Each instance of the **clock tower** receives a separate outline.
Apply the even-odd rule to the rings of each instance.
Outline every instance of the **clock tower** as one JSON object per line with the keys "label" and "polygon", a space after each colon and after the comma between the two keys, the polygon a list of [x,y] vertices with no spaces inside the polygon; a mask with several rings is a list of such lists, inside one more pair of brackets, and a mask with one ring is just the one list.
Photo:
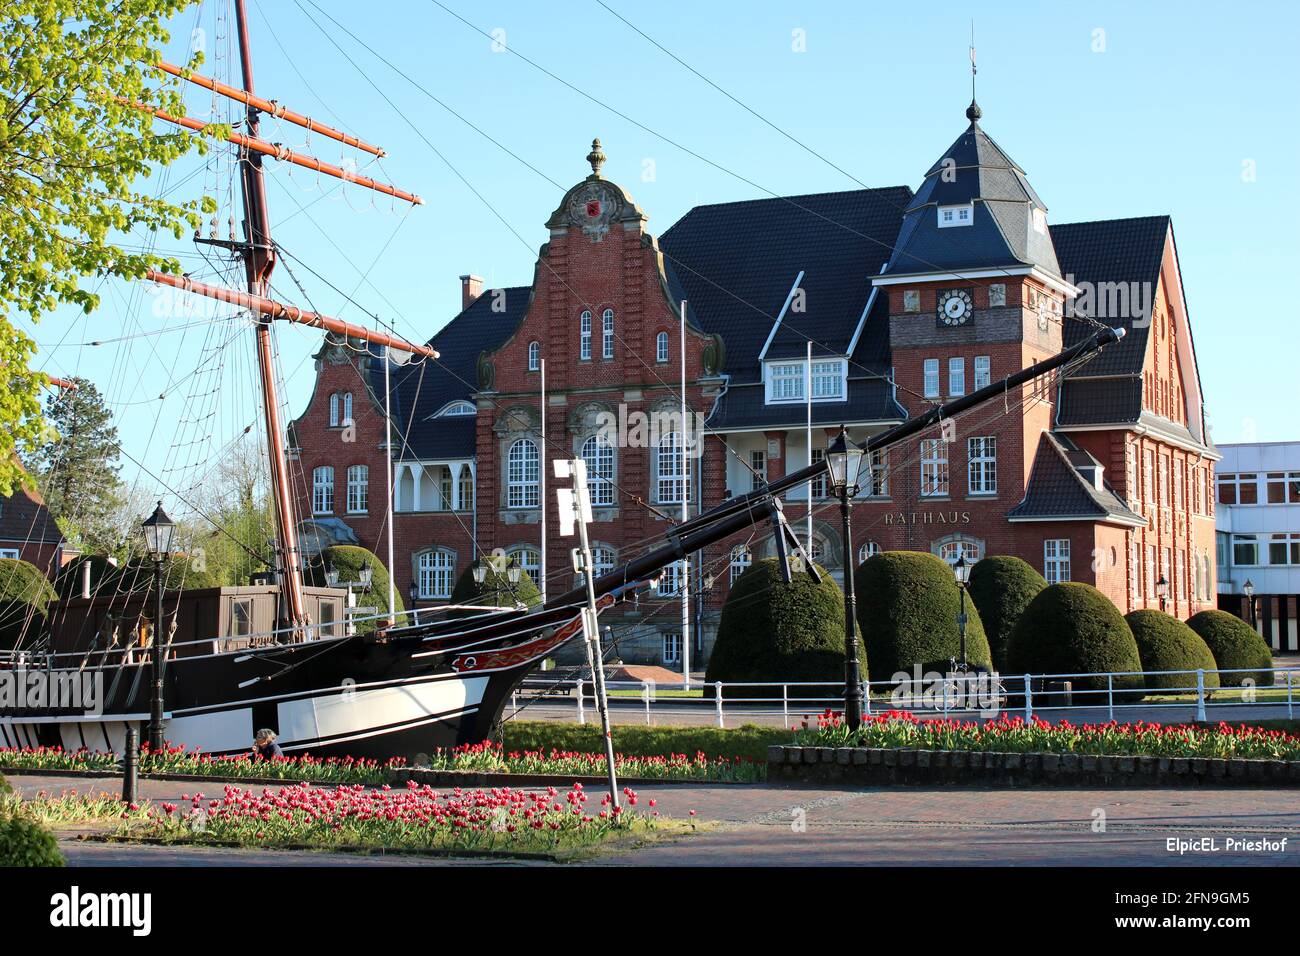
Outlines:
{"label": "clock tower", "polygon": [[[1047,224],[1047,209],[1020,168],[980,126],[981,110],[973,100],[966,112],[969,126],[932,166],[906,208],[894,252],[884,271],[872,281],[889,302],[889,338],[898,400],[912,415],[970,392],[1062,350],[1063,300],[1077,291],[1063,279]],[[990,519],[1003,514],[1022,500],[1041,433],[1051,428],[1056,389],[1045,381],[1008,394],[1003,407],[992,406],[952,423],[923,447],[920,442],[899,451],[889,470],[903,481],[899,493],[911,487],[917,507],[960,506],[965,510],[987,511]],[[971,556],[998,552],[997,542],[977,542]],[[928,551],[927,542],[916,540],[914,547]]]}

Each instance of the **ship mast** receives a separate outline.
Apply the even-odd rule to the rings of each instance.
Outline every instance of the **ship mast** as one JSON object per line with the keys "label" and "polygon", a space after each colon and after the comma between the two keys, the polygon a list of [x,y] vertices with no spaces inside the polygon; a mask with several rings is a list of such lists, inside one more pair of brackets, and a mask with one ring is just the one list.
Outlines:
{"label": "ship mast", "polygon": [[[303,580],[297,532],[295,524],[275,374],[271,316],[258,314],[256,329],[256,343],[277,535],[276,558],[281,586],[280,625],[296,630],[309,624],[303,593]],[[271,239],[262,154],[245,148],[240,162],[242,195],[245,217],[245,243],[237,250],[244,261],[249,294],[264,297],[269,293],[270,278],[276,259]],[[243,89],[250,97],[255,93],[245,0],[235,0],[235,6]],[[259,138],[260,110],[250,103],[246,106],[246,131],[250,137]]]}

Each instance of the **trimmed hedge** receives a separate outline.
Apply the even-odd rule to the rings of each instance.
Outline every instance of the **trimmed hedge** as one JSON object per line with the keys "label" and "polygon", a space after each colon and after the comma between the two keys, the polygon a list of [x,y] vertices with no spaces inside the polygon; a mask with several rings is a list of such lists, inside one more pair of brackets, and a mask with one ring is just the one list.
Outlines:
{"label": "trimmed hedge", "polygon": [[[470,564],[462,573],[454,585],[450,600],[452,604],[482,605],[487,606],[498,605],[507,606],[518,601],[530,607],[541,603],[541,592],[529,573],[521,570],[520,579],[517,584],[510,584],[507,570],[499,570],[489,561],[485,561],[487,571],[484,582],[480,584],[473,579],[474,563]],[[464,611],[456,614],[468,616],[478,612]]]}
{"label": "trimmed hedge", "polygon": [[[755,561],[733,584],[722,609],[717,635],[706,673],[708,682],[796,682],[843,681],[845,670],[845,645],[844,596],[839,586],[823,568],[819,584],[806,572],[793,573],[790,585],[784,582],[777,557]],[[724,690],[729,696],[756,697],[768,692],[779,694],[779,689],[751,687]],[[833,696],[838,692],[830,688],[802,688],[805,696]],[[859,658],[865,682],[868,656],[864,642],[859,640]]]}
{"label": "trimmed hedge", "polygon": [[[359,582],[361,569],[368,564],[372,569],[373,575],[370,586],[364,590],[356,591],[358,607],[378,607],[380,615],[386,613],[388,605],[388,591],[389,577],[388,570],[375,554],[363,547],[348,545],[336,545],[324,549],[317,560],[307,570],[306,578],[309,585],[320,587],[327,587],[326,570],[331,564],[339,573],[340,587],[347,582]],[[374,618],[358,622],[356,629],[359,634],[371,633],[380,625],[380,619]],[[395,593],[394,607],[399,616],[405,608],[400,590]]]}
{"label": "trimmed hedge", "polygon": [[[885,680],[900,672],[911,673],[918,663],[924,672],[947,672],[951,658],[960,658],[960,637],[956,619],[962,600],[951,567],[939,557],[925,552],[893,551],[874,555],[860,565],[855,572],[858,621],[865,636],[867,651],[878,679]],[[967,600],[966,652],[969,664],[980,667],[991,667],[991,655],[980,613],[973,601]]]}
{"label": "trimmed hedge", "polygon": [[1195,614],[1186,624],[1204,640],[1219,668],[1225,670],[1262,668],[1254,672],[1225,673],[1220,675],[1221,687],[1240,687],[1246,679],[1253,679],[1256,687],[1274,684],[1272,649],[1249,624],[1232,614],[1219,610],[1206,610]]}
{"label": "trimmed hedge", "polygon": [[1147,690],[1195,688],[1196,684],[1195,670],[1204,669],[1204,686],[1208,689],[1216,689],[1221,685],[1214,656],[1202,638],[1184,622],[1159,610],[1145,609],[1134,611],[1125,616],[1138,648],[1143,671],[1180,671],[1185,673],[1149,674],[1144,678]]}
{"label": "trimmed hedge", "polygon": [[111,581],[119,572],[118,568],[110,564],[107,557],[102,555],[83,555],[70,562],[56,573],[53,585],[60,599],[81,598],[83,566],[90,564],[90,582],[92,595],[105,591],[111,590]]}
{"label": "trimmed hedge", "polygon": [[988,642],[994,667],[1000,670],[1007,664],[1007,649],[1012,629],[1029,604],[1047,585],[1046,580],[1031,565],[1019,558],[1007,554],[987,557],[975,563],[970,573],[968,588],[969,596],[978,609]]}
{"label": "trimmed hedge", "polygon": [[[710,758],[746,758],[761,762],[766,760],[768,746],[793,743],[795,732],[789,729],[748,724],[735,728],[676,726],[652,727],[620,724],[612,728],[615,750],[626,756],[659,756],[677,753],[692,756],[699,752]],[[599,724],[582,725],[553,721],[530,721],[508,720],[502,723],[496,736],[506,752],[530,750],[602,753],[604,744]]]}
{"label": "trimmed hedge", "polygon": [[0,818],[0,867],[61,867],[66,864],[53,834],[38,823],[20,814],[2,814]]}
{"label": "trimmed hedge", "polygon": [[47,612],[50,602],[57,599],[57,594],[39,568],[25,561],[6,558],[0,560],[0,649],[13,649],[21,639],[29,641],[43,630],[47,621]]}
{"label": "trimmed hedge", "polygon": [[[1008,648],[1008,665],[1012,673],[1051,674],[1133,672],[1143,670],[1137,644],[1127,623],[1113,603],[1094,587],[1080,582],[1070,582],[1047,586],[1027,607],[1012,631]],[[1071,678],[1076,689],[1104,690],[1107,686],[1106,677]],[[1114,689],[1141,689],[1144,685],[1141,675],[1114,677]]]}

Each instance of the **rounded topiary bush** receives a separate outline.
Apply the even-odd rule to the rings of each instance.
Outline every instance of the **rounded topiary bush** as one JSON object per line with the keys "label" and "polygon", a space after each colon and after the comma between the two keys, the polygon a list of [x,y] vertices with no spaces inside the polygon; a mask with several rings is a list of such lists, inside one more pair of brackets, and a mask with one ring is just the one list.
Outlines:
{"label": "rounded topiary bush", "polygon": [[[777,558],[756,561],[733,583],[721,613],[716,639],[706,672],[707,682],[842,682],[845,674],[845,629],[843,592],[833,578],[819,566],[821,581],[816,583],[808,572],[793,572],[791,583],[785,584]],[[843,686],[790,688],[791,697],[837,697]],[[742,687],[725,689],[724,694],[737,697],[779,696],[780,688]],[[867,679],[867,654],[863,642],[859,640],[859,658],[863,681]]]}
{"label": "rounded topiary bush", "polygon": [[[499,563],[485,558],[483,562],[486,569],[485,579],[481,584],[473,579],[473,571],[475,566],[472,562],[461,574],[454,585],[450,600],[452,604],[495,606],[508,606],[518,603],[531,607],[541,603],[540,591],[529,573],[521,570],[518,583],[510,583],[507,568]],[[472,615],[479,612],[465,611],[459,615]]]}
{"label": "rounded topiary bush", "polygon": [[[222,586],[224,582],[222,574],[210,564],[203,553],[185,554],[175,553],[166,557],[163,562],[164,591],[195,590]],[[153,586],[155,569],[152,559],[142,556],[131,557],[123,567],[115,568],[106,565],[96,593],[100,594],[149,592]],[[76,577],[73,594],[80,594],[80,578]]]}
{"label": "rounded topiary bush", "polygon": [[103,555],[83,555],[68,563],[56,573],[53,586],[60,599],[80,598],[83,590],[83,568],[89,564],[91,594],[108,593],[112,590],[111,583],[119,573],[119,569]]}
{"label": "rounded topiary bush", "polygon": [[1256,686],[1272,685],[1274,681],[1272,652],[1270,647],[1250,625],[1236,616],[1222,610],[1206,610],[1196,614],[1187,621],[1188,626],[1204,640],[1219,668],[1224,671],[1247,669],[1236,673],[1220,673],[1220,684],[1224,687],[1240,687],[1246,679],[1252,679]]}
{"label": "rounded topiary bush", "polygon": [[[1137,644],[1127,623],[1113,603],[1094,587],[1080,582],[1069,582],[1049,586],[1039,593],[1024,611],[1011,633],[1008,649],[1008,671],[1014,674],[1055,674],[1135,672],[1143,670]],[[1107,678],[1099,676],[1090,678],[1069,678],[1076,689],[1106,690]],[[1113,687],[1118,690],[1141,689],[1144,685],[1140,674],[1113,677]],[[1096,697],[1092,697],[1085,702],[1097,703]]]}
{"label": "rounded topiary bush", "polygon": [[25,561],[6,558],[0,560],[0,649],[13,649],[20,641],[30,641],[45,628],[50,603],[57,599],[57,594],[39,568]]}
{"label": "rounded topiary bush", "polygon": [[[369,587],[363,590],[355,588],[357,607],[377,607],[381,616],[387,613],[388,604],[389,572],[377,556],[364,547],[349,545],[336,545],[324,549],[307,570],[306,583],[318,587],[328,587],[327,569],[332,566],[339,574],[339,588],[350,582],[359,582],[362,568],[368,566],[372,569],[372,578]],[[370,620],[358,621],[356,628],[358,634],[372,633],[382,621],[372,616]],[[399,616],[405,608],[400,591],[395,591],[394,596],[394,607]]]}
{"label": "rounded topiary bush", "polygon": [[1218,688],[1220,684],[1214,657],[1204,640],[1184,622],[1159,610],[1145,609],[1131,612],[1124,617],[1134,637],[1144,671],[1175,671],[1181,673],[1148,674],[1144,679],[1147,690],[1164,689],[1187,689],[1196,687],[1196,670],[1204,670],[1204,686],[1208,689]]}
{"label": "rounded topiary bush", "polygon": [[65,862],[53,834],[36,822],[20,814],[0,814],[0,867],[63,867]]}
{"label": "rounded topiary bush", "polygon": [[1011,631],[1026,607],[1047,585],[1046,580],[1031,565],[1019,558],[1007,555],[988,556],[974,564],[970,573],[968,586],[969,596],[976,606],[987,638],[994,667],[1000,670],[1006,666],[1007,647]]}
{"label": "rounded topiary bush", "polygon": [[[876,675],[882,680],[901,672],[911,673],[918,663],[924,672],[947,672],[951,659],[960,657],[960,635],[956,620],[962,600],[951,567],[937,556],[924,552],[893,551],[876,554],[860,565],[855,574],[858,619]],[[967,600],[966,657],[970,666],[991,667],[990,651],[981,617],[973,601]]]}

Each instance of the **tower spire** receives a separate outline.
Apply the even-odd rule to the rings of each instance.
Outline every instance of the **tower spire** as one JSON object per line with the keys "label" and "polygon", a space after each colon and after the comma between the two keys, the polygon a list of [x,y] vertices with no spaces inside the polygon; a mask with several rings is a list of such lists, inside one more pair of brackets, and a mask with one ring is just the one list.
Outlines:
{"label": "tower spire", "polygon": [[972,18],[971,25],[971,38],[969,52],[971,67],[971,80],[972,96],[971,103],[965,114],[973,125],[978,121],[982,114],[976,100],[976,79],[977,71],[974,22]]}

